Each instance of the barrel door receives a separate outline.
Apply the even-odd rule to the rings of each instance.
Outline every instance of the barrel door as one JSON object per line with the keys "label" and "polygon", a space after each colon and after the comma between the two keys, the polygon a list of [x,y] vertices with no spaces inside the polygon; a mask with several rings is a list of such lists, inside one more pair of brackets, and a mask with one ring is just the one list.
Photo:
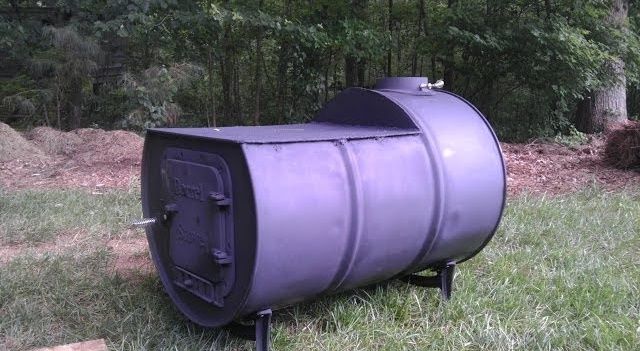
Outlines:
{"label": "barrel door", "polygon": [[169,227],[169,253],[172,263],[173,283],[181,289],[187,291],[205,301],[219,307],[224,307],[224,297],[229,293],[234,282],[232,210],[229,171],[224,161],[218,155],[170,148],[165,155],[163,171],[165,192],[169,197],[165,206],[166,220]]}

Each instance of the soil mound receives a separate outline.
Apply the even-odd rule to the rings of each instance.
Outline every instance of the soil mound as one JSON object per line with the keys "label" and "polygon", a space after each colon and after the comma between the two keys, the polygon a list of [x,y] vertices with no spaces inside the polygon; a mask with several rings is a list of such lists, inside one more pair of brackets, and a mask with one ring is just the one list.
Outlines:
{"label": "soil mound", "polygon": [[60,131],[49,127],[38,127],[27,133],[27,138],[48,155],[53,156],[66,156],[69,162],[83,166],[104,165],[124,166],[131,165],[138,165],[140,162],[143,139],[135,133],[120,130],[112,131],[105,131],[101,129],[86,128],[74,130],[69,132]]}
{"label": "soil mound", "polygon": [[143,138],[132,132],[119,130],[111,131],[105,131],[100,129],[84,128],[69,132],[82,140],[82,142],[77,148],[72,156],[73,160],[84,165],[101,165],[110,164],[124,166],[139,165],[140,163],[143,144]]}
{"label": "soil mound", "polygon": [[26,134],[27,138],[33,142],[39,148],[49,155],[66,155],[64,156],[72,155],[83,142],[83,140],[75,134],[61,131],[48,127],[37,127]]}
{"label": "soil mound", "polygon": [[618,126],[608,132],[607,137],[604,154],[606,162],[617,168],[624,169],[640,169],[640,122],[631,121]]}
{"label": "soil mound", "polygon": [[7,125],[0,124],[0,187],[17,188],[50,187],[82,187],[96,189],[107,187],[126,188],[137,182],[142,155],[143,139],[134,133],[125,131],[106,131],[99,129],[81,129],[68,132],[59,131],[48,127],[39,127],[26,134],[29,141]]}
{"label": "soil mound", "polygon": [[4,123],[0,122],[0,162],[6,162],[18,159],[25,160],[39,160],[44,158],[43,152],[28,141],[19,133]]}

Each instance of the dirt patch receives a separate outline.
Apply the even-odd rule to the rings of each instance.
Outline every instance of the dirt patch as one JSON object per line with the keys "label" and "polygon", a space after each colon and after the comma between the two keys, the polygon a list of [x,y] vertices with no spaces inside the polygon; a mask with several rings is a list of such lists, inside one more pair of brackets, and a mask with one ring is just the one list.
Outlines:
{"label": "dirt patch", "polygon": [[37,244],[22,244],[0,245],[0,264],[8,262],[17,257],[25,255],[40,257],[48,254],[77,253],[81,254],[101,248],[106,248],[113,254],[112,269],[121,274],[127,276],[139,272],[152,272],[154,268],[148,250],[147,242],[143,233],[134,233],[130,230],[117,236],[120,238],[95,240],[95,237],[83,230],[73,230],[56,236],[55,241]]}
{"label": "dirt patch", "polygon": [[113,267],[114,270],[120,274],[127,276],[131,275],[131,273],[137,273],[141,272],[148,273],[153,272],[155,268],[151,259],[146,238],[143,236],[126,239],[113,239],[106,243],[107,247],[112,251],[115,256]]}
{"label": "dirt patch", "polygon": [[71,230],[57,235],[55,241],[35,244],[31,243],[27,244],[18,244],[0,245],[0,263],[7,262],[18,256],[24,255],[41,256],[50,253],[58,253],[70,250],[82,252],[91,247],[95,244],[90,235],[82,230]]}

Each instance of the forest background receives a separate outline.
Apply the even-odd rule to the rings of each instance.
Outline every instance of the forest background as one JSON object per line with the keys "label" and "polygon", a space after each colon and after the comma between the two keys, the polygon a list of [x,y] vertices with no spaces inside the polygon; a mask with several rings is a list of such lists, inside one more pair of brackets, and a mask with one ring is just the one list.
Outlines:
{"label": "forest background", "polygon": [[187,1],[177,0],[13,0],[0,2],[0,120],[19,128],[47,125],[62,129],[92,127],[140,130],[155,126],[202,126],[257,125],[304,122],[340,91],[351,86],[372,87],[378,78],[389,76],[427,76],[432,81],[444,79],[446,89],[466,97],[486,115],[503,141],[518,141],[562,135],[572,137],[604,130],[610,123],[639,118],[640,110],[640,19],[637,1],[619,0],[449,0],[385,1],[365,0],[338,1],[324,0]]}

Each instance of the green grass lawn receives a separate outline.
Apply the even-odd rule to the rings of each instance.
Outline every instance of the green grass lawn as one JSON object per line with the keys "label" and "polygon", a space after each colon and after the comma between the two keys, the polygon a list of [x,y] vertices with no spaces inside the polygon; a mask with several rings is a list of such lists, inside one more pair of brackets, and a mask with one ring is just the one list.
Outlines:
{"label": "green grass lawn", "polygon": [[[523,196],[510,200],[501,227],[491,243],[475,258],[460,265],[451,302],[441,302],[436,290],[425,290],[396,281],[383,285],[319,299],[275,312],[272,340],[274,350],[558,350],[639,350],[640,339],[640,196],[589,189],[579,194],[550,198]],[[102,338],[115,350],[251,350],[252,343],[236,339],[223,331],[202,329],[186,321],[173,308],[155,274],[138,273],[124,277],[114,272],[112,252],[98,248],[87,251],[67,251],[36,256],[20,255],[0,265],[0,349],[25,349]],[[130,219],[139,216],[137,191],[124,191],[95,195],[80,191],[57,191],[0,192],[0,244],[9,245],[51,241],[67,228],[80,228],[97,237],[116,235]]]}

